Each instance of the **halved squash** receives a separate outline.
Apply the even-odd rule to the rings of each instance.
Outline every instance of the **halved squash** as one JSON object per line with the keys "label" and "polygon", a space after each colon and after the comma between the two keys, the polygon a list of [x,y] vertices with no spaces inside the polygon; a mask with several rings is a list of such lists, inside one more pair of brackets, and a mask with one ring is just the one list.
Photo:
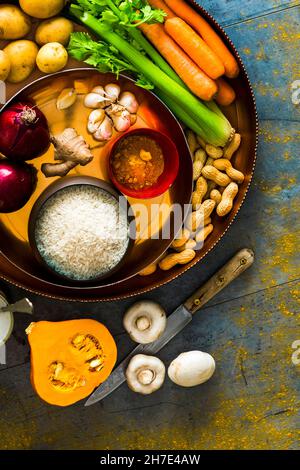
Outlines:
{"label": "halved squash", "polygon": [[106,327],[97,321],[88,319],[57,322],[42,321],[30,324],[26,331],[31,349],[31,382],[38,395],[45,401],[51,404],[61,406],[68,406],[90,395],[94,389],[106,380],[111,373],[117,358],[117,349],[114,339]]}

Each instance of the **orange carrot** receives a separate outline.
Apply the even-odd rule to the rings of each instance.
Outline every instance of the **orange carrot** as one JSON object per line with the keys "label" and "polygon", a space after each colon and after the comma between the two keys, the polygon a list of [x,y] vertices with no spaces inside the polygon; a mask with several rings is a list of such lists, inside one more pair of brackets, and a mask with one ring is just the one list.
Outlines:
{"label": "orange carrot", "polygon": [[153,8],[162,10],[168,15],[164,18],[167,19],[176,16],[174,12],[167,6],[163,0],[148,0],[148,2]]}
{"label": "orange carrot", "polygon": [[165,23],[165,28],[167,32],[177,43],[211,79],[217,79],[225,73],[225,69],[223,63],[219,58],[193,29],[184,21],[178,17],[168,19]]}
{"label": "orange carrot", "polygon": [[209,101],[213,98],[217,91],[217,84],[203,72],[167,34],[161,24],[144,24],[139,27],[145,35],[161,54],[169,63],[193,93],[201,99]]}
{"label": "orange carrot", "polygon": [[234,102],[236,98],[236,94],[234,90],[230,85],[230,84],[220,77],[216,82],[217,82],[218,87],[218,91],[215,97],[215,99],[219,105],[226,106],[227,106]]}
{"label": "orange carrot", "polygon": [[239,72],[239,67],[237,61],[219,36],[204,18],[183,0],[165,0],[165,3],[180,17],[184,20],[196,31],[201,35],[203,39],[222,61],[225,68],[225,75],[230,78],[234,78],[238,76]]}

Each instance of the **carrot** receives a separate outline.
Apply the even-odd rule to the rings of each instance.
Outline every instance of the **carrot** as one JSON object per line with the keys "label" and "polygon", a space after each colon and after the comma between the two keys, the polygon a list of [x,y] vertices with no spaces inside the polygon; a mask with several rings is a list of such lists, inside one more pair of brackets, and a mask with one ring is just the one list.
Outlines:
{"label": "carrot", "polygon": [[213,98],[217,91],[217,84],[203,72],[167,34],[161,24],[144,24],[139,27],[145,35],[161,54],[169,63],[177,73],[192,92],[201,99],[209,101]]}
{"label": "carrot", "polygon": [[211,79],[217,79],[225,73],[225,69],[223,63],[219,58],[193,29],[184,21],[181,18],[175,17],[167,20],[165,23],[165,29],[167,32],[177,43]]}
{"label": "carrot", "polygon": [[184,20],[196,31],[201,35],[203,39],[222,61],[225,68],[225,75],[230,78],[234,78],[238,76],[239,72],[239,67],[237,61],[219,36],[204,18],[183,0],[165,0],[165,3],[180,17]]}
{"label": "carrot", "polygon": [[148,0],[148,2],[153,8],[162,10],[168,15],[164,18],[167,19],[176,16],[174,12],[167,6],[163,0]]}
{"label": "carrot", "polygon": [[236,94],[234,90],[230,85],[230,84],[223,79],[224,78],[220,78],[216,81],[218,86],[218,91],[215,97],[216,102],[220,105],[227,106],[234,102],[236,98]]}

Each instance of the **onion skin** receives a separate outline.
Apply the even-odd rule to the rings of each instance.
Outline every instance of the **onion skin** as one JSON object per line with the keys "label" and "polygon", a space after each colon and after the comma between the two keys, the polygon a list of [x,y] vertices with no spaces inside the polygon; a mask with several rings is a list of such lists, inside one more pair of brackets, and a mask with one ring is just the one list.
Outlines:
{"label": "onion skin", "polygon": [[29,200],[35,189],[37,181],[37,171],[33,166],[25,163],[15,163],[4,159],[0,161],[0,213],[7,213],[14,212],[22,208]]}
{"label": "onion skin", "polygon": [[27,102],[18,102],[11,105],[0,114],[0,152],[6,157],[14,161],[25,161],[34,159],[46,152],[50,144],[50,135],[47,121],[43,113],[35,106]]}

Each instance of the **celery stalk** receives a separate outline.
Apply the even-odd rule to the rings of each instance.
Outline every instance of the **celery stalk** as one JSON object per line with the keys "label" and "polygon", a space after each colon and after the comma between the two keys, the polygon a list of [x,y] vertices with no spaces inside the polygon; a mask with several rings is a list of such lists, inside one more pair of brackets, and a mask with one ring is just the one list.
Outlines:
{"label": "celery stalk", "polygon": [[87,12],[83,12],[78,9],[71,6],[71,11],[81,22],[104,40],[112,45],[148,79],[160,90],[173,101],[175,105],[181,107],[185,114],[189,116],[198,123],[205,134],[203,137],[208,143],[218,146],[225,146],[232,134],[233,130],[229,122],[225,120],[210,110],[194,96],[165,73],[150,60],[125,41],[125,40]]}
{"label": "celery stalk", "polygon": [[205,133],[199,124],[195,120],[191,118],[189,114],[184,111],[178,104],[173,101],[166,95],[158,89],[154,89],[156,95],[161,98],[161,100],[165,103],[178,119],[190,129],[192,130],[206,142],[206,137]]}

